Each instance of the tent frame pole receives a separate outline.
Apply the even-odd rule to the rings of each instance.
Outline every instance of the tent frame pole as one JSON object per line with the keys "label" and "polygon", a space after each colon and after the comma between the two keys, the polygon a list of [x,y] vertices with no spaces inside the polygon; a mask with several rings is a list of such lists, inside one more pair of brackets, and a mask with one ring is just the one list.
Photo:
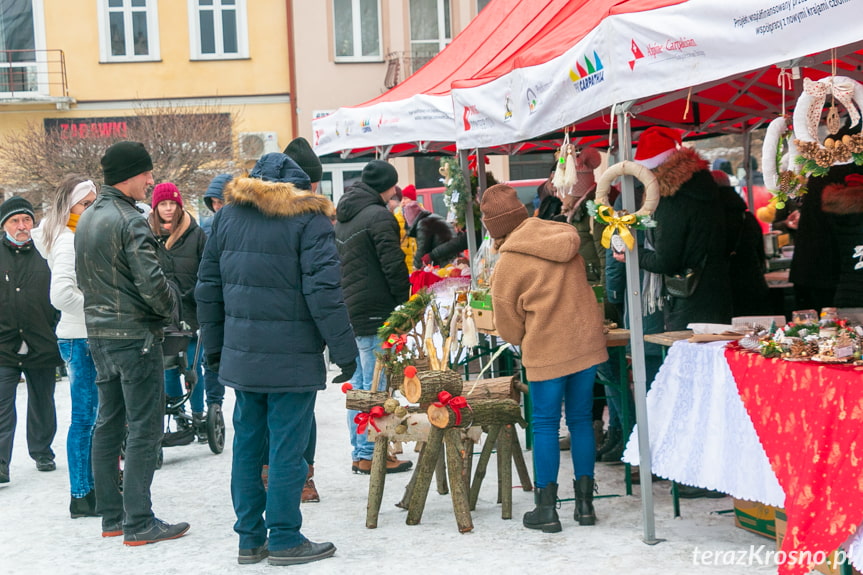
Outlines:
{"label": "tent frame pole", "polygon": [[[472,195],[470,192],[470,170],[468,165],[469,161],[468,156],[470,150],[458,150],[459,164],[462,170],[467,187],[467,200],[465,208],[465,229],[467,236],[469,259],[469,264],[472,268],[477,251],[476,238],[476,228],[473,215],[474,211],[474,204]],[[477,150],[478,185],[477,196],[479,202],[485,189],[487,180],[486,176],[484,159],[485,155],[483,150]],[[477,288],[477,278],[475,273],[471,273],[471,279],[472,287]]]}
{"label": "tent frame pole", "polygon": [[[647,544],[654,545],[664,540],[655,537],[655,526],[649,432],[646,404],[646,376],[643,332],[641,285],[637,244],[626,256],[625,266],[627,282],[627,302],[634,387],[634,398],[638,436],[639,465],[642,506],[643,530],[642,541]],[[634,102],[630,101],[615,106],[618,125],[618,159],[623,160],[632,160],[632,148],[631,127],[628,113]],[[633,214],[636,210],[633,178],[629,176],[621,177],[621,190],[624,209]]]}

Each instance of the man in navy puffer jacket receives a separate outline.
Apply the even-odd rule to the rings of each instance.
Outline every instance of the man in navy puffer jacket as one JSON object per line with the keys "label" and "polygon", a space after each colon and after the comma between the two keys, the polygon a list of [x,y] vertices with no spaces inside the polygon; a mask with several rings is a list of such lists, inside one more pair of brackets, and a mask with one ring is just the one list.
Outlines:
{"label": "man in navy puffer jacket", "polygon": [[[283,565],[305,563],[329,557],[336,551],[332,543],[310,543],[301,533],[300,496],[309,469],[303,457],[311,424],[317,390],[325,389],[326,369],[322,350],[328,345],[332,360],[343,370],[339,379],[346,380],[353,373],[358,352],[341,288],[340,266],[331,219],[333,204],[325,197],[301,191],[309,185],[309,178],[287,155],[274,153],[263,156],[247,178],[234,179],[225,188],[226,205],[216,214],[202,260],[196,294],[208,365],[218,371],[220,382],[235,389],[234,432],[231,490],[237,520],[234,530],[240,535],[238,563],[256,563],[268,556],[270,564]],[[261,465],[269,459],[269,485],[266,491],[261,479]]]}

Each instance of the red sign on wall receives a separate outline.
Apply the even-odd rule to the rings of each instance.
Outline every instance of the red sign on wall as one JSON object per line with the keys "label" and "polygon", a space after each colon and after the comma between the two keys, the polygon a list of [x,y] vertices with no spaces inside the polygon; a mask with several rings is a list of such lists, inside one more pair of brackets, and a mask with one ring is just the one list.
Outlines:
{"label": "red sign on wall", "polygon": [[65,119],[47,118],[43,120],[46,131],[58,131],[63,139],[106,138],[117,137],[126,138],[129,122],[134,122],[135,118],[112,117],[114,118],[81,118]]}

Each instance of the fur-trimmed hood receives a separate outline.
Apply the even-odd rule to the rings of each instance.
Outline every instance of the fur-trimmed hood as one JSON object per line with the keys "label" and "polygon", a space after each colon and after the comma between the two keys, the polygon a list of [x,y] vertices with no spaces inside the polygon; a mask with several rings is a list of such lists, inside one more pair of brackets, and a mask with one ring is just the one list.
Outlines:
{"label": "fur-trimmed hood", "polygon": [[863,213],[863,182],[846,185],[845,183],[834,183],[827,186],[823,189],[822,196],[822,207],[823,211],[834,214],[844,215],[853,214],[859,214]]}
{"label": "fur-trimmed hood", "polygon": [[661,197],[674,196],[684,183],[691,179],[694,174],[700,171],[709,170],[709,165],[707,161],[701,158],[695,150],[684,147],[678,150],[659,166],[652,170],[659,183]]}
{"label": "fur-trimmed hood", "polygon": [[310,213],[319,213],[331,218],[335,214],[335,209],[331,201],[324,196],[300,189],[290,183],[282,182],[268,182],[260,179],[247,177],[234,179],[227,184],[224,191],[224,196],[227,203],[251,205],[255,207],[265,215],[271,217],[290,217]]}

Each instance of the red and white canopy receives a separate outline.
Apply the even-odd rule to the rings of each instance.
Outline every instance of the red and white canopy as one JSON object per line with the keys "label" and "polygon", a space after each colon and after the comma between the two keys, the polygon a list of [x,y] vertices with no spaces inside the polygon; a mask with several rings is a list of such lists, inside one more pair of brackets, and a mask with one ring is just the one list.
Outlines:
{"label": "red and white canopy", "polygon": [[456,149],[487,148],[494,152],[513,153],[555,146],[554,138],[540,139],[571,125],[581,135],[598,142],[609,129],[608,109],[614,104],[635,100],[633,128],[656,124],[673,125],[692,133],[738,131],[748,123],[777,115],[782,108],[782,90],[778,82],[779,64],[814,78],[830,74],[830,50],[836,46],[841,74],[863,81],[863,30],[855,17],[863,12],[863,0],[793,0],[762,2],[743,0],[493,0],[441,54],[397,87],[362,105],[346,107],[313,122],[313,143],[318,154],[348,151],[352,155],[382,151],[391,156],[427,151],[453,153]]}
{"label": "red and white canopy", "polygon": [[[791,68],[821,64],[830,54],[801,63],[802,58],[840,46],[848,67],[860,75],[862,29],[857,22],[863,8],[862,0],[690,0],[686,1],[640,0],[629,1],[599,0],[584,2],[555,2],[572,11],[563,19],[549,25],[513,58],[470,78],[455,79],[451,85],[456,115],[457,147],[467,149],[523,141],[578,123],[578,130],[589,127],[585,121],[615,104],[632,101],[640,103],[635,113],[652,109],[650,124],[676,125],[690,131],[721,131],[748,118],[772,117],[780,112],[782,94],[775,65]],[[816,78],[828,74],[828,70],[805,71]],[[608,126],[601,118],[593,127]]]}

